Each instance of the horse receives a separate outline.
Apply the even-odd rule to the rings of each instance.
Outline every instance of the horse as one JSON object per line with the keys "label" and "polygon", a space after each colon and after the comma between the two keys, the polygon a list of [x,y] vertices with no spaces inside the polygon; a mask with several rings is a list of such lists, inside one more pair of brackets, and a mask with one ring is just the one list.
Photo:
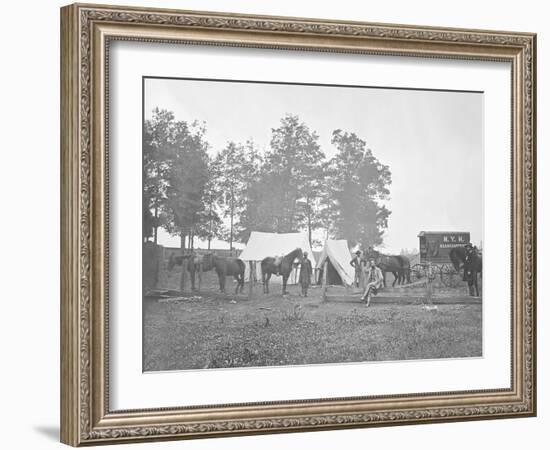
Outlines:
{"label": "horse", "polygon": [[[206,269],[203,264],[203,260],[204,256],[194,253],[191,254],[174,256],[176,255],[172,254],[170,255],[168,263],[168,270],[172,271],[174,266],[182,266],[186,260],[187,265],[186,268],[190,275],[192,287],[192,291],[200,291],[201,279],[201,272],[205,272],[213,269],[212,268]],[[195,273],[199,272],[199,286],[197,290],[195,284]]]}
{"label": "horse", "polygon": [[449,257],[454,268],[458,273],[463,267],[466,260],[466,248],[463,246],[458,246],[452,248],[449,253]]}
{"label": "horse", "polygon": [[474,287],[476,296],[479,297],[479,290],[477,277],[479,272],[482,276],[482,257],[478,249],[475,247],[471,249],[466,251],[464,266],[464,275],[463,279],[468,282],[469,292],[470,296],[474,296]]}
{"label": "horse", "polygon": [[293,268],[293,263],[296,258],[301,260],[303,257],[302,249],[298,248],[286,255],[281,259],[273,257],[266,257],[261,262],[261,267],[263,290],[264,295],[269,293],[269,281],[272,275],[282,276],[283,280],[282,295],[287,295],[286,288],[288,279]]}
{"label": "horse", "polygon": [[392,284],[392,288],[396,283],[401,284],[410,283],[410,262],[407,257],[400,255],[386,255],[370,248],[366,254],[366,260],[374,259],[378,267],[382,270],[384,287],[386,287],[386,273],[390,272],[394,275],[394,280]]}
{"label": "horse", "polygon": [[245,263],[241,259],[234,257],[221,257],[211,253],[209,253],[202,256],[202,267],[203,271],[208,271],[214,269],[218,276],[220,289],[220,292],[225,293],[225,284],[227,276],[233,276],[237,282],[237,285],[235,290],[235,294],[243,292],[244,288]]}

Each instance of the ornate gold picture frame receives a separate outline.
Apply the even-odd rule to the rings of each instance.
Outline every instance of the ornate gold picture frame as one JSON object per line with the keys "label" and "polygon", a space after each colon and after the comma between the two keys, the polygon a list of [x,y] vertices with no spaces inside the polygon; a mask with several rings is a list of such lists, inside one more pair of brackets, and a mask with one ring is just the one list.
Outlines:
{"label": "ornate gold picture frame", "polygon": [[[169,439],[179,439],[453,421],[534,416],[536,412],[536,213],[536,35],[528,33],[441,28],[218,13],[75,4],[61,8],[61,441],[73,446]],[[401,395],[282,401],[222,405],[113,411],[109,403],[109,269],[108,208],[109,168],[108,73],[110,44],[118,40],[164,43],[197,43],[206,45],[323,52],[507,62],[511,64],[511,196],[512,200],[511,377],[511,387],[491,390],[413,393]]]}

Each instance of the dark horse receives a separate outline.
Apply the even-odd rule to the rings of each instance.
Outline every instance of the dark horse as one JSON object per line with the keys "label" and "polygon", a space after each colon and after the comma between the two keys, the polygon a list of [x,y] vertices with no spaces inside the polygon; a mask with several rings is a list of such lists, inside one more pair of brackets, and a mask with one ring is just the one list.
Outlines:
{"label": "dark horse", "polygon": [[449,256],[454,268],[458,272],[463,268],[466,260],[466,248],[463,246],[458,246],[452,248],[449,253]]}
{"label": "dark horse", "polygon": [[366,253],[366,259],[374,259],[377,265],[381,270],[383,274],[383,279],[384,287],[386,287],[386,272],[390,272],[394,275],[394,280],[392,284],[392,288],[396,283],[399,284],[411,283],[410,276],[410,260],[406,257],[402,255],[385,255],[371,248]]}
{"label": "dark horse", "polygon": [[293,263],[295,259],[302,259],[303,255],[301,248],[298,248],[281,258],[269,257],[264,258],[261,262],[261,267],[263,290],[264,294],[269,293],[269,281],[272,275],[281,276],[283,277],[283,284],[282,291],[283,295],[287,295],[286,288],[288,279],[293,268]]}
{"label": "dark horse", "polygon": [[475,290],[476,296],[479,296],[479,289],[477,281],[478,274],[482,274],[482,257],[477,248],[475,247],[468,249],[464,246],[459,246],[451,249],[449,255],[451,261],[456,271],[458,272],[462,269],[464,269],[463,280],[468,282],[469,292],[470,296],[474,296],[474,288]]}
{"label": "dark horse", "polygon": [[221,292],[225,292],[225,284],[227,276],[233,276],[237,282],[237,285],[235,290],[235,294],[243,292],[244,286],[245,263],[240,259],[233,257],[221,257],[209,252],[202,257],[202,271],[208,271],[214,269],[218,276],[220,289]]}

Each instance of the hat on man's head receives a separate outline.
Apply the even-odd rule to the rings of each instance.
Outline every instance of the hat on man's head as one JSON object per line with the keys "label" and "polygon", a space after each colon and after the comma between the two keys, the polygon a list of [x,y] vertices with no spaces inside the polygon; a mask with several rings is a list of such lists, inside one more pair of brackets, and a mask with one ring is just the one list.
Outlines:
{"label": "hat on man's head", "polygon": [[354,253],[359,256],[360,254],[361,256],[361,251],[359,250],[358,250]]}

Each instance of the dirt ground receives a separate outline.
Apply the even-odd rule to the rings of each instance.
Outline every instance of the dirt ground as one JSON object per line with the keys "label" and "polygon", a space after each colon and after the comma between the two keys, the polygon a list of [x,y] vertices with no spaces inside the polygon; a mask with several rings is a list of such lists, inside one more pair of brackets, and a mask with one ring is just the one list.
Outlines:
{"label": "dirt ground", "polygon": [[[372,304],[368,308],[359,301],[359,296],[350,296],[341,288],[331,288],[329,301],[322,301],[321,287],[313,287],[308,298],[300,297],[298,286],[289,286],[289,296],[282,297],[280,284],[272,284],[270,294],[263,295],[261,285],[256,285],[253,294],[249,299],[247,284],[243,295],[221,294],[217,291],[217,280],[214,274],[209,273],[204,275],[201,293],[186,293],[178,299],[145,298],[143,306],[144,334],[144,370],[149,371],[312,364],[371,361],[472,357],[482,356],[482,302],[471,304],[446,304],[426,309],[421,301],[407,302],[406,293],[402,294],[404,302]],[[173,289],[178,287],[180,270],[175,269],[173,273],[161,273],[161,285]],[[227,291],[232,292],[235,285],[228,277]],[[452,299],[452,291],[445,294]]]}

